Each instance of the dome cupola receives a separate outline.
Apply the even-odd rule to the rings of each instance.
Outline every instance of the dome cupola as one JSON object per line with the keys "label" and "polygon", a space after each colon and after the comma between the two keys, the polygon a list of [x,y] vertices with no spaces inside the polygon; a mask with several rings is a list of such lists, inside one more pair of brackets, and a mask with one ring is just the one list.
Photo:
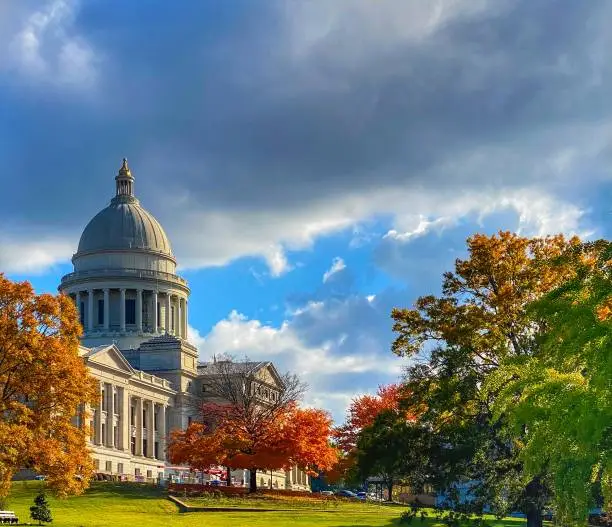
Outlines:
{"label": "dome cupola", "polygon": [[122,165],[115,179],[116,183],[116,194],[107,207],[101,211],[88,223],[83,232],[80,239],[77,252],[74,257],[78,259],[82,256],[93,252],[108,251],[130,251],[134,250],[160,254],[174,259],[168,239],[163,229],[157,220],[146,210],[141,206],[139,200],[134,197],[134,179],[124,157]]}
{"label": "dome cupola", "polygon": [[125,157],[115,179],[115,195],[107,206],[92,218],[83,230],[77,250],[72,259],[74,271],[63,277],[58,290],[73,297],[79,311],[84,329],[82,340],[85,345],[95,346],[114,341],[121,350],[135,349],[143,342],[153,337],[167,334],[186,339],[189,289],[186,281],[176,274],[176,262],[167,236],[159,222],[143,207],[134,195],[134,178]]}

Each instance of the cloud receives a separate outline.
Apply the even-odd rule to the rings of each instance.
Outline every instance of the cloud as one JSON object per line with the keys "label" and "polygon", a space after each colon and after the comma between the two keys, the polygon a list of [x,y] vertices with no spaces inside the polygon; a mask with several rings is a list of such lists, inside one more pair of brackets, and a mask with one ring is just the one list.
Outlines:
{"label": "cloud", "polygon": [[88,41],[74,30],[74,20],[78,5],[77,0],[51,0],[30,14],[20,30],[12,37],[9,47],[13,67],[24,77],[36,82],[70,88],[91,88],[96,82],[98,56]]}
{"label": "cloud", "polygon": [[334,275],[346,269],[346,265],[343,259],[337,256],[332,262],[332,266],[324,274],[322,280],[325,284]]}
{"label": "cloud", "polygon": [[332,411],[336,419],[342,419],[350,394],[376,389],[377,384],[396,381],[401,373],[404,362],[391,354],[389,346],[390,334],[388,308],[398,298],[388,293],[386,300],[376,306],[370,299],[357,296],[348,297],[343,300],[329,300],[325,302],[311,302],[292,312],[277,328],[233,311],[224,319],[217,322],[199,345],[200,358],[208,361],[213,355],[228,354],[238,357],[247,356],[254,360],[272,360],[280,370],[296,372],[310,386],[305,400],[307,404],[321,406]]}
{"label": "cloud", "polygon": [[60,238],[41,240],[37,237],[30,239],[15,239],[4,236],[0,233],[0,271],[8,273],[31,274],[40,274],[47,271],[60,263],[64,263],[69,260],[73,252],[74,246],[73,242]]}
{"label": "cloud", "polygon": [[[468,215],[491,215],[490,208],[519,210],[524,227],[540,226],[534,232],[563,228],[590,230],[585,197],[589,181],[608,184],[612,117],[610,35],[604,22],[612,12],[612,5],[600,0],[558,8],[555,2],[459,0],[373,2],[354,1],[265,4],[250,9],[247,24],[238,26],[233,10],[198,2],[181,11],[159,7],[156,39],[150,38],[153,19],[142,16],[144,7],[134,3],[118,20],[113,11],[83,5],[75,19],[75,4],[64,2],[68,9],[36,8],[45,23],[23,22],[39,43],[32,64],[40,57],[49,73],[59,71],[58,53],[68,41],[109,60],[94,63],[98,88],[94,104],[76,112],[71,105],[32,107],[19,98],[9,99],[24,111],[20,130],[4,130],[12,144],[0,148],[7,172],[26,174],[41,191],[24,197],[18,181],[8,180],[5,191],[16,197],[0,211],[0,220],[16,216],[23,227],[50,217],[58,228],[78,218],[84,223],[112,192],[112,180],[122,155],[128,155],[136,177],[138,195],[167,229],[180,264],[186,269],[225,264],[243,256],[257,256],[267,263],[272,276],[282,276],[292,268],[291,251],[311,248],[318,238],[349,229],[358,233],[355,243],[372,243],[366,227],[382,217],[391,224],[389,236],[422,236],[450,226]],[[538,198],[536,211],[525,199]],[[79,137],[78,148],[64,138]],[[556,24],[545,23],[554,15]]]}

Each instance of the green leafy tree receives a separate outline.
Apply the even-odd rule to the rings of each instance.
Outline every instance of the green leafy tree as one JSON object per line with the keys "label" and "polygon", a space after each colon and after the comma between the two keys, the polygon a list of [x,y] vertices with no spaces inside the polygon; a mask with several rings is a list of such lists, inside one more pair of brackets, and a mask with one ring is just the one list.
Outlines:
{"label": "green leafy tree", "polygon": [[528,356],[508,357],[486,384],[487,391],[495,394],[495,417],[505,422],[514,440],[521,443],[520,455],[526,477],[546,471],[551,474],[556,513],[563,524],[584,523],[600,487],[608,511],[612,511],[612,244],[604,240],[585,245],[587,256],[575,261],[576,276],[534,303],[529,310],[530,316],[542,320],[547,329],[539,337],[539,353]]}
{"label": "green leafy tree", "polygon": [[34,506],[30,507],[30,515],[32,519],[39,522],[40,526],[43,522],[48,523],[52,522],[52,517],[49,505],[44,492],[40,492],[36,497],[34,501]]}
{"label": "green leafy tree", "polygon": [[433,438],[428,452],[431,482],[438,488],[446,491],[451,503],[458,505],[457,484],[469,484],[475,510],[489,504],[500,515],[516,509],[526,512],[529,527],[542,525],[541,511],[548,498],[548,471],[543,465],[540,472],[525,479],[522,460],[519,456],[521,446],[504,425],[503,416],[493,421],[494,390],[483,393],[483,384],[504,362],[507,357],[528,357],[537,353],[539,345],[538,337],[545,328],[526,307],[574,276],[573,262],[583,248],[578,239],[567,240],[562,236],[529,239],[510,232],[501,232],[493,236],[478,234],[467,239],[468,259],[455,261],[455,270],[444,274],[441,296],[427,296],[417,299],[414,309],[393,309],[394,331],[398,334],[392,349],[397,354],[415,359],[406,376],[406,392],[412,394],[405,404],[413,407],[422,425],[429,427]]}
{"label": "green leafy tree", "polygon": [[422,452],[426,451],[422,443],[428,439],[429,434],[425,433],[417,423],[412,422],[406,418],[406,414],[396,409],[388,409],[379,413],[372,424],[359,432],[355,452],[355,467],[357,475],[361,481],[373,476],[381,479],[387,487],[389,500],[392,500],[394,484],[401,482],[408,482],[414,487],[420,486],[424,469]]}

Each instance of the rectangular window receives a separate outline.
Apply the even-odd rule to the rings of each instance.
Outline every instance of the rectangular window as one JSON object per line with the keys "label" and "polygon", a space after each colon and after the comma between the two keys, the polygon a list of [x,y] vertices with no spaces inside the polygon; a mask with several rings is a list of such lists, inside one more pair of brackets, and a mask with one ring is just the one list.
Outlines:
{"label": "rectangular window", "polygon": [[135,468],[135,476],[140,476],[141,472],[139,468]]}
{"label": "rectangular window", "polygon": [[152,470],[147,470],[147,478],[152,478]]}
{"label": "rectangular window", "polygon": [[123,474],[123,463],[118,463],[117,466],[117,473],[119,474]]}
{"label": "rectangular window", "polygon": [[131,451],[132,455],[135,455],[136,453],[136,439],[135,437],[131,437]]}
{"label": "rectangular window", "polygon": [[155,442],[154,447],[154,456],[156,459],[160,459],[159,456],[159,443],[157,442]]}
{"label": "rectangular window", "polygon": [[131,426],[135,426],[135,418],[136,408],[133,406],[131,406],[130,409],[130,422]]}
{"label": "rectangular window", "polygon": [[98,459],[94,459],[94,466],[95,470],[99,470],[100,468],[100,460]]}
{"label": "rectangular window", "polygon": [[103,325],[104,323],[104,300],[99,298],[98,303],[98,325]]}
{"label": "rectangular window", "polygon": [[106,461],[106,472],[112,473],[112,461]]}
{"label": "rectangular window", "polygon": [[95,440],[95,420],[92,420],[90,423],[90,441],[93,443]]}
{"label": "rectangular window", "polygon": [[157,431],[158,429],[158,412],[154,412],[154,430]]}
{"label": "rectangular window", "polygon": [[175,306],[171,306],[171,318],[170,316],[171,322],[171,331],[174,331],[175,329]]}
{"label": "rectangular window", "polygon": [[142,415],[142,428],[147,428],[146,411],[147,410],[143,408]]}
{"label": "rectangular window", "polygon": [[117,426],[114,426],[113,433],[113,446],[116,447],[119,445],[119,437],[118,432],[119,430]]}
{"label": "rectangular window", "polygon": [[143,449],[142,456],[147,456],[148,450],[147,445],[148,447],[147,440],[145,439],[143,439]]}
{"label": "rectangular window", "polygon": [[113,393],[113,408],[114,414],[119,414],[118,394],[115,390]]}
{"label": "rectangular window", "polygon": [[[159,303],[158,302],[156,307],[157,315],[157,323],[158,327],[160,326],[161,312],[161,307]],[[157,328],[154,328],[155,331],[157,331]]]}
{"label": "rectangular window", "polygon": [[134,299],[125,299],[125,318],[126,324],[132,324],[132,325],[136,323],[136,303]]}
{"label": "rectangular window", "polygon": [[101,428],[101,433],[100,444],[104,444],[105,443],[106,435],[106,427],[105,423],[102,423]]}
{"label": "rectangular window", "polygon": [[106,411],[107,409],[107,404],[105,394],[105,389],[102,389],[101,392],[101,402],[102,402],[101,406],[103,411]]}

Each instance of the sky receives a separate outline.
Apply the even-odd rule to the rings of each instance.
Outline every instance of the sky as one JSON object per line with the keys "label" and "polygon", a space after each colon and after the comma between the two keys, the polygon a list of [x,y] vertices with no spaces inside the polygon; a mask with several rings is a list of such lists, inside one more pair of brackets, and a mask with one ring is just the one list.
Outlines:
{"label": "sky", "polygon": [[512,230],[531,236],[562,232],[593,239],[610,236],[612,108],[612,2],[563,0],[197,0],[0,0],[0,262],[0,270],[14,280],[30,280],[38,291],[55,291],[62,275],[71,271],[70,260],[85,224],[113,197],[115,176],[123,158],[128,157],[138,199],[165,227],[181,270],[191,287],[190,314],[191,340],[198,346],[202,360],[224,353],[272,361],[281,369],[296,372],[310,385],[304,402],[328,409],[338,422],[353,397],[399,379],[407,361],[392,354],[392,307],[411,307],[418,295],[439,293],[442,273],[465,255],[465,239],[473,233]]}

